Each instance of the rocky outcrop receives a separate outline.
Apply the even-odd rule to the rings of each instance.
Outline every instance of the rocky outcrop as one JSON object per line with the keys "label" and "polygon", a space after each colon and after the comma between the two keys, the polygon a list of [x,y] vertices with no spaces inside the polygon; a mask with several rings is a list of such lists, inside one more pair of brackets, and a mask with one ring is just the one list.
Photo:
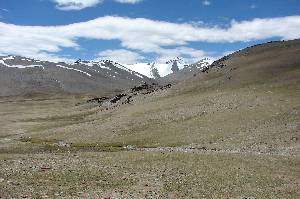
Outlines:
{"label": "rocky outcrop", "polygon": [[109,108],[115,107],[120,105],[129,104],[131,103],[136,96],[147,95],[156,92],[168,89],[172,87],[172,85],[171,84],[167,84],[163,86],[160,85],[156,83],[151,83],[151,84],[144,82],[146,83],[141,84],[130,89],[122,93],[120,93],[116,95],[109,98],[107,97],[99,97],[91,99],[86,101],[86,103],[97,103],[99,106]]}

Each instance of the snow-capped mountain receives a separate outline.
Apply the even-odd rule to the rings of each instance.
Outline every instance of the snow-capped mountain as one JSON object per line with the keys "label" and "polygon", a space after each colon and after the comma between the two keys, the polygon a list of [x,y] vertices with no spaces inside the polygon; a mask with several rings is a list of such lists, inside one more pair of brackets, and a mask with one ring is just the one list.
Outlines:
{"label": "snow-capped mountain", "polygon": [[156,78],[163,77],[167,75],[178,71],[182,69],[187,66],[188,66],[188,64],[184,62],[181,58],[177,57],[177,58],[167,61],[163,63],[157,62],[144,63],[140,63],[128,65],[125,66],[127,67],[138,72],[143,74],[151,78]]}
{"label": "snow-capped mountain", "polygon": [[178,57],[175,57],[177,58],[167,61],[166,64],[169,64],[167,65],[171,66],[171,70],[173,73],[178,71],[188,65],[188,64],[183,61],[184,60]]}
{"label": "snow-capped mountain", "polygon": [[196,63],[188,65],[181,59],[177,57],[164,63],[153,62],[151,63],[141,63],[130,65],[121,64],[110,60],[90,61],[85,61],[79,60],[73,63],[56,62],[43,61],[17,56],[0,56],[0,96],[17,95],[21,95],[31,93],[62,93],[95,94],[112,93],[110,92],[127,89],[144,82],[154,82],[154,79],[163,79],[170,82],[176,82],[190,77],[195,74],[205,70],[210,65],[212,61],[208,59],[203,59]]}
{"label": "snow-capped mountain", "polygon": [[214,61],[208,58],[203,58],[205,59],[202,59],[195,63],[187,66],[186,68],[189,70],[191,71],[189,72],[196,71],[194,72],[199,71],[203,72],[206,71],[213,62]]}
{"label": "snow-capped mountain", "polygon": [[183,70],[186,71],[196,72],[197,71],[201,71],[208,67],[213,61],[207,58],[202,59],[196,63],[190,64],[187,63],[182,59],[178,57],[170,60],[163,63],[154,62],[150,63],[139,63],[125,66],[140,73],[151,78],[155,78],[156,79],[158,78],[167,76],[171,74],[177,73]]}
{"label": "snow-capped mountain", "polygon": [[205,72],[213,62],[214,61],[208,58],[204,58],[195,63],[187,65],[184,65],[184,67],[178,71],[171,73],[167,75],[160,79],[161,80],[159,81],[172,83],[182,81],[191,78],[196,75],[202,72]]}
{"label": "snow-capped mountain", "polygon": [[94,94],[99,93],[108,93],[117,90],[123,90],[144,82],[152,81],[147,77],[120,64],[109,60],[93,61],[83,61],[79,60],[74,63],[67,63],[61,62],[57,63],[32,59],[18,56],[0,56],[0,96],[15,95],[19,95],[31,93],[90,93]]}

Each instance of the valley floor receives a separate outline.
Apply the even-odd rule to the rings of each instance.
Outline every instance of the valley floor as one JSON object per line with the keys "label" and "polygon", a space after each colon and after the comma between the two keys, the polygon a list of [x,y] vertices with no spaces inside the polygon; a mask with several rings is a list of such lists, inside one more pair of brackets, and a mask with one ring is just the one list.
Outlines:
{"label": "valley floor", "polygon": [[162,91],[144,96],[137,96],[132,103],[118,107],[106,109],[94,104],[85,103],[88,97],[55,97],[44,99],[0,98],[0,198],[156,198],[297,198],[300,194],[300,176],[299,93],[279,88],[266,88],[254,86],[246,88],[237,88],[233,91],[228,89],[200,92],[194,86],[181,91],[175,87],[168,91]]}
{"label": "valley floor", "polygon": [[217,153],[202,154],[175,152],[143,152],[132,151],[128,152],[105,152],[51,153],[25,154],[1,154],[1,179],[1,197],[14,198],[48,198],[100,198],[228,198],[295,198],[299,197],[300,159],[294,157],[261,155]]}

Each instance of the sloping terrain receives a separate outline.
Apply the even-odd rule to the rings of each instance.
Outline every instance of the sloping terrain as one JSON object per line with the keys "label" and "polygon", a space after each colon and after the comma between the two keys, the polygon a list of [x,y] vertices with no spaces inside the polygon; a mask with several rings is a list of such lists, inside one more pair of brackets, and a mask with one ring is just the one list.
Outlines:
{"label": "sloping terrain", "polygon": [[44,94],[102,94],[116,92],[126,89],[143,82],[152,81],[145,76],[130,70],[120,64],[108,60],[96,62],[80,61],[72,64],[62,63],[56,63],[31,59],[15,56],[7,56],[5,57],[0,57],[0,96],[12,96],[21,95]]}
{"label": "sloping terrain", "polygon": [[0,196],[7,197],[89,197],[124,198],[297,198],[300,193],[300,86],[300,40],[282,42],[274,42],[248,48],[225,57],[213,63],[208,70],[165,89],[157,89],[153,86],[136,87],[123,93],[131,97],[128,104],[126,97],[119,99],[112,107],[102,103],[102,99],[110,101],[117,98],[106,98],[100,94],[97,99],[69,96],[64,98],[30,99],[17,98],[12,101],[10,98],[1,98],[0,109],[1,116],[0,153]]}

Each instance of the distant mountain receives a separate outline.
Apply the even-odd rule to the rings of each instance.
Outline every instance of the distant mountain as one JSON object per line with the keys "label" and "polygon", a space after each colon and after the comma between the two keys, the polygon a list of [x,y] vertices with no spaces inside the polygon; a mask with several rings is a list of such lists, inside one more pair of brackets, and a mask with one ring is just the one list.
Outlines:
{"label": "distant mountain", "polygon": [[[178,57],[163,63],[151,62],[153,63],[140,63],[132,65],[127,65],[108,60],[94,61],[87,61],[79,60],[73,63],[67,63],[61,62],[57,63],[32,59],[19,56],[0,56],[0,96],[30,95],[31,94],[51,94],[55,93],[66,94],[93,94],[97,95],[122,91],[145,82],[150,82],[175,83],[191,77],[196,74],[205,70],[212,61],[208,59],[203,59],[196,63],[189,65],[185,63],[182,59]],[[144,70],[136,72],[130,69],[139,69]],[[141,73],[148,75],[142,75]]]}
{"label": "distant mountain", "polygon": [[133,71],[118,63],[109,60],[95,61],[78,61],[70,64],[62,62],[56,63],[47,61],[43,61],[17,56],[0,56],[0,96],[25,95],[39,93],[43,94],[60,93],[83,94],[97,94],[110,93],[116,91],[124,90],[144,82],[151,82],[151,79],[143,75]]}
{"label": "distant mountain", "polygon": [[[189,79],[201,73],[201,72],[205,72],[213,62],[211,59],[205,58],[204,58],[193,64],[185,65],[180,69],[176,71],[174,71],[166,76],[159,79],[160,82],[164,82],[173,83],[179,82],[184,80]],[[178,63],[179,62],[175,61],[174,62],[170,62],[174,64]]]}
{"label": "distant mountain", "polygon": [[178,71],[182,69],[187,66],[188,66],[188,64],[184,62],[181,58],[177,57],[178,58],[172,59],[163,63],[156,62],[144,63],[138,63],[129,65],[125,65],[129,68],[140,70],[138,72],[142,73],[147,76],[151,78],[157,79]]}
{"label": "distant mountain", "polygon": [[208,58],[204,58],[197,62],[188,66],[187,68],[190,72],[194,71],[197,72],[201,71],[199,72],[205,72],[213,62],[212,60]]}

